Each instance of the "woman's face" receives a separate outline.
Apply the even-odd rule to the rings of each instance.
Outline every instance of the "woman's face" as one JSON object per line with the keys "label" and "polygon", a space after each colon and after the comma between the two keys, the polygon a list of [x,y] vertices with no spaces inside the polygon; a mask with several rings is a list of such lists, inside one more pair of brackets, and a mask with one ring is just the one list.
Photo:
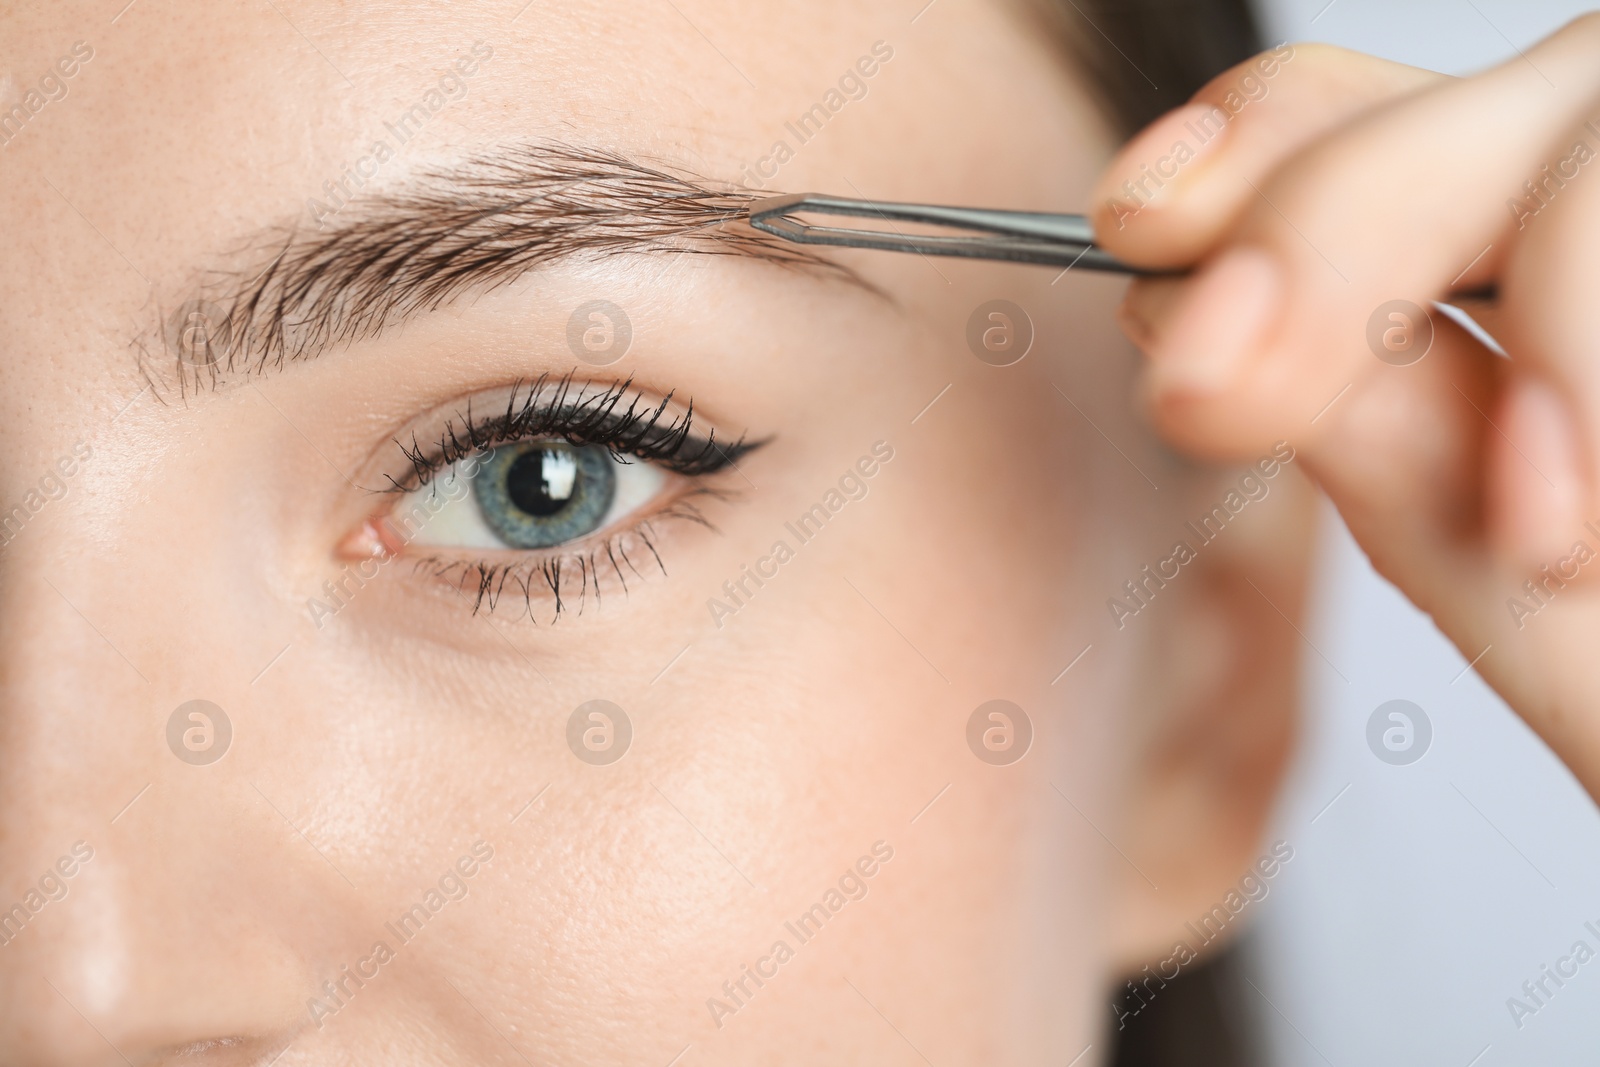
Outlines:
{"label": "woman's face", "polygon": [[[733,221],[684,245],[656,178],[622,177],[628,162],[771,190],[1077,211],[1111,140],[1049,46],[1016,14],[970,0],[755,11],[740,3],[417,5],[185,5],[139,0],[124,11],[71,3],[6,16],[1,128],[0,472],[0,908],[0,1030],[4,1063],[766,1063],[1065,1062],[1102,1039],[1119,901],[1147,887],[1126,795],[1146,634],[1112,626],[1104,603],[1171,539],[1158,493],[1179,479],[1126,413],[1127,357],[1107,313],[1117,284],[1072,272],[858,252],[834,257],[856,274],[775,263]],[[968,345],[997,298],[1026,309],[1034,341],[1020,363],[994,367]],[[215,314],[254,295],[261,334],[218,362]],[[977,716],[990,700],[1012,701],[1027,718]]]}

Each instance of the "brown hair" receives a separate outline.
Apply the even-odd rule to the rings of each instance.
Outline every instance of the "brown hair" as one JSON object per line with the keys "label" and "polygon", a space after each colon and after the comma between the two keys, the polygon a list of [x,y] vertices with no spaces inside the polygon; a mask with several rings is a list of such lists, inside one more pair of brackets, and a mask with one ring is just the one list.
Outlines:
{"label": "brown hair", "polygon": [[1258,28],[1246,0],[1024,0],[1075,68],[1085,76],[1087,85],[1117,129],[1127,137],[1163,113],[1184,103],[1211,78],[1262,49]]}

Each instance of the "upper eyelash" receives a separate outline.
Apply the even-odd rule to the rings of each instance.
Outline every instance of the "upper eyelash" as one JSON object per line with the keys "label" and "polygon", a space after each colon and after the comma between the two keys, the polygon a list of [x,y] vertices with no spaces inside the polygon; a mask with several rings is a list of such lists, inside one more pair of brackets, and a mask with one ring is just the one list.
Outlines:
{"label": "upper eyelash", "polygon": [[413,433],[411,444],[395,441],[413,468],[404,483],[386,474],[393,491],[408,492],[428,484],[435,474],[460,460],[505,443],[540,438],[561,438],[573,444],[605,446],[620,462],[632,457],[658,463],[677,474],[691,477],[708,475],[728,468],[766,442],[749,442],[743,437],[726,444],[717,440],[713,429],[702,438],[693,433],[694,415],[692,400],[681,414],[668,411],[675,393],[669,392],[654,406],[633,389],[631,376],[590,392],[590,383],[576,383],[572,372],[554,381],[545,373],[526,386],[513,384],[502,413],[481,419],[475,416],[470,403],[443,427],[437,444],[425,450]]}

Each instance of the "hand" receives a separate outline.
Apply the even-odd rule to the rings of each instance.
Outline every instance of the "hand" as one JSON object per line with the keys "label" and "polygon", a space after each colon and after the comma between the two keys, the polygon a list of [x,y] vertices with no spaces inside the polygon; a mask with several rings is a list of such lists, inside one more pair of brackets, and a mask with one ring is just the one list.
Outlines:
{"label": "hand", "polygon": [[[1429,614],[1483,676],[1600,798],[1600,298],[1600,16],[1580,19],[1510,62],[1472,78],[1455,79],[1324,46],[1281,47],[1227,73],[1123,149],[1098,186],[1094,214],[1100,242],[1115,255],[1148,267],[1193,268],[1190,276],[1138,280],[1123,307],[1124,326],[1149,357],[1143,388],[1154,422],[1177,445],[1213,459],[1246,459],[1284,438],[1329,495],[1377,569]],[[1511,356],[1506,361],[1430,303],[1492,284],[1499,299],[1469,309]]]}

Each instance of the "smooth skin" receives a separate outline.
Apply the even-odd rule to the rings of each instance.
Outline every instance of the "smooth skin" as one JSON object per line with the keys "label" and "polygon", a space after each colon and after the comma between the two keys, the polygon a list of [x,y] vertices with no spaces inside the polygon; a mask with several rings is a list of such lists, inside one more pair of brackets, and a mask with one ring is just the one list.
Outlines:
{"label": "smooth skin", "polygon": [[[1126,147],[1096,186],[1099,233],[1107,247],[1137,263],[1195,270],[1187,280],[1144,281],[1131,288],[1123,313],[1128,332],[1150,357],[1143,384],[1149,413],[1168,439],[1214,460],[1244,456],[1274,438],[1292,439],[1378,570],[1428,613],[1476,669],[1563,759],[1593,797],[1600,794],[1600,674],[1593,667],[1600,620],[1595,568],[1577,548],[1598,549],[1595,477],[1600,468],[1600,340],[1593,300],[1600,283],[1600,183],[1589,160],[1600,145],[1600,16],[1585,16],[1499,67],[1460,81],[1333,48],[1300,46],[1263,97],[1242,110],[1220,143],[1161,190],[1156,202],[1119,224],[1109,198],[1174,132],[1166,119]],[[1366,336],[1373,311],[1395,298],[1417,303],[1497,285],[1497,303],[1465,305],[1510,354],[1506,361],[1439,312],[1432,351],[1409,367],[1377,360]],[[1196,99],[1218,105],[1253,65],[1218,76]]]}
{"label": "smooth skin", "polygon": [[[164,385],[176,367],[152,333],[207,272],[258,265],[262,227],[311,224],[305,206],[481,40],[494,53],[362,194],[404,189],[415,172],[511,144],[560,139],[736,182],[881,39],[895,55],[773,179],[769,188],[1045,210],[1080,210],[1115,141],[1084,90],[1025,16],[985,0],[898,4],[598,3],[191,3],[10,5],[0,19],[8,95],[35,84],[80,39],[95,52],[0,154],[0,508],[24,501],[80,440],[92,454],[0,550],[0,908],[21,900],[78,840],[94,854],[0,951],[0,1063],[10,1067],[439,1064],[1060,1064],[1101,1060],[1123,976],[1157,960],[1271,848],[1261,837],[1293,738],[1298,639],[1311,510],[1296,465],[1124,629],[1105,606],[1240,477],[1178,459],[1140,425],[1129,399],[1137,359],[1113,321],[1121,282],[1045,270],[861,253],[843,260],[880,291],[732,256],[618,255],[559,264],[275,373],[237,376],[185,398],[145,377],[140,340]],[[416,421],[543,372],[678,394],[723,436],[770,439],[704,501],[714,526],[663,524],[659,571],[551,623],[548,604],[475,616],[449,589],[396,559],[329,619],[308,612],[386,498],[367,490],[405,468],[393,438]],[[895,457],[720,629],[706,606],[882,440]],[[771,978],[771,945],[879,841],[894,852],[853,900]],[[1030,310],[1035,350],[1008,369],[981,363],[966,346],[968,317],[996,297]],[[1023,705],[1036,727],[1032,750],[1009,768],[982,763],[967,746],[968,717],[996,697]],[[568,317],[597,297],[627,309],[635,340],[612,368],[582,364],[567,346]],[[580,762],[565,740],[574,708],[613,700],[632,717],[633,747],[609,767]],[[180,761],[166,740],[175,708],[212,700],[233,722],[232,747],[208,767]],[[390,924],[443,883],[452,899],[371,978],[373,949]],[[729,1019],[707,1009],[749,964],[770,977]],[[348,967],[370,975],[323,1016],[308,1007]]]}

